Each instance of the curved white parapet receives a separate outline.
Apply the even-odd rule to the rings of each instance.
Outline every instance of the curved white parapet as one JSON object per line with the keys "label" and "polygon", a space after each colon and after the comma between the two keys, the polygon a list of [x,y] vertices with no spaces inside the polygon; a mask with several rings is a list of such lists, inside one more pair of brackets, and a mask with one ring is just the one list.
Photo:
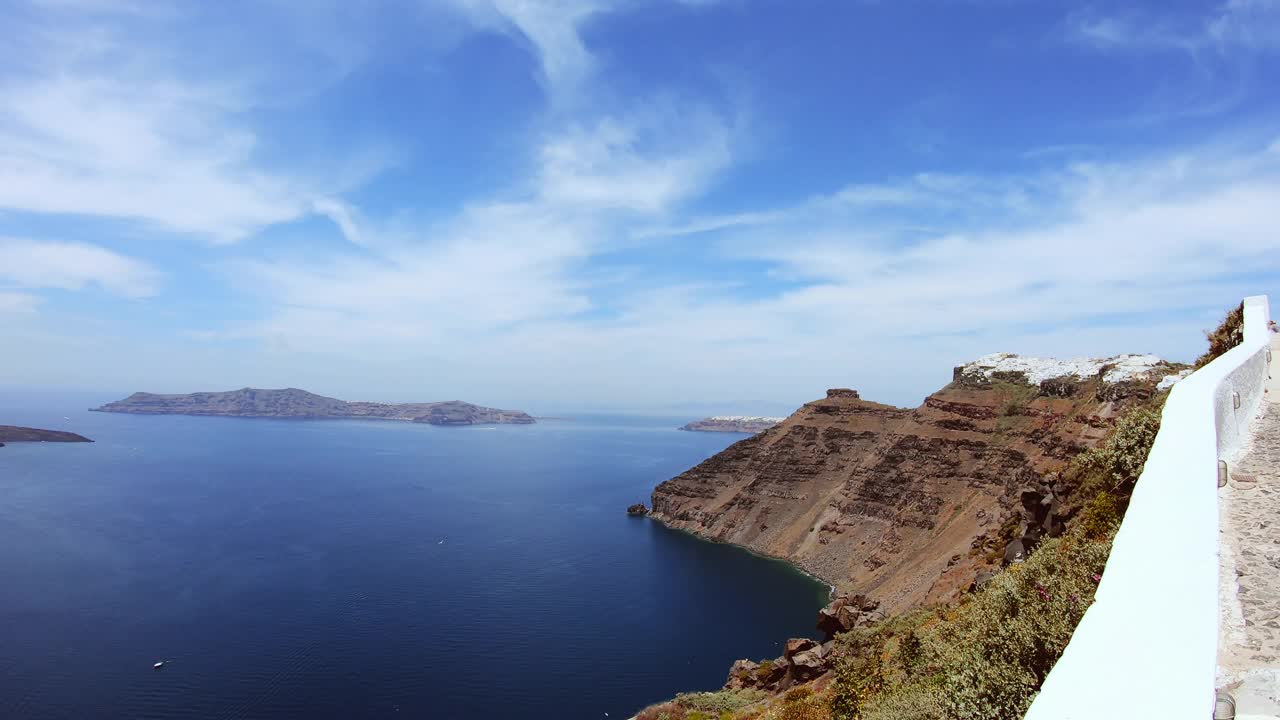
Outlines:
{"label": "curved white parapet", "polygon": [[1213,717],[1218,635],[1218,562],[1219,532],[1217,462],[1238,444],[1263,395],[1267,372],[1269,306],[1265,295],[1245,299],[1243,342],[1174,386],[1163,409],[1162,424],[1117,535],[1094,601],[1025,717],[1029,720],[1101,720],[1114,719],[1207,720]]}

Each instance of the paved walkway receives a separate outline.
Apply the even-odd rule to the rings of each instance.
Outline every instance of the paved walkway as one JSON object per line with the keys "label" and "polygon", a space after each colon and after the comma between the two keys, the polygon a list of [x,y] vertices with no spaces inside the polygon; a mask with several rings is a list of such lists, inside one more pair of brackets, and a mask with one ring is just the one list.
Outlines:
{"label": "paved walkway", "polygon": [[1237,701],[1237,719],[1280,718],[1280,336],[1272,336],[1271,378],[1260,411],[1250,426],[1249,436],[1229,462],[1231,468],[1229,485],[1219,492],[1222,536],[1220,585],[1222,616],[1219,655],[1219,686],[1228,689]]}

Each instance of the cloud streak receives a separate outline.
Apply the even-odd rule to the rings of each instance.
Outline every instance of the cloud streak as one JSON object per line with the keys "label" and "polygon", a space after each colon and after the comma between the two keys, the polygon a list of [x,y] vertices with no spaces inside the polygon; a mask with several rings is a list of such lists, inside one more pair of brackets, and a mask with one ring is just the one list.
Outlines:
{"label": "cloud streak", "polygon": [[[161,273],[149,265],[98,246],[72,242],[43,241],[0,236],[0,282],[7,282],[21,288],[40,289],[80,290],[94,285],[108,292],[130,298],[142,298],[156,294]],[[32,308],[34,304],[10,293],[6,302],[7,306]]]}
{"label": "cloud streak", "polygon": [[183,67],[184,52],[138,41],[136,24],[162,35],[169,31],[170,12],[155,7],[148,11],[123,3],[99,3],[88,9],[54,5],[31,11],[36,19],[13,22],[2,39],[23,50],[21,61],[0,72],[0,85],[9,111],[0,117],[0,209],[46,214],[82,214],[136,221],[149,229],[189,235],[217,242],[236,242],[267,227],[309,215],[328,194],[350,187],[349,182],[318,181],[264,169],[258,157],[259,136],[241,118],[262,102],[247,82],[202,76]]}
{"label": "cloud streak", "polygon": [[[376,340],[447,342],[464,336],[468,343],[530,323],[572,319],[597,309],[592,297],[599,288],[586,267],[591,259],[615,251],[630,241],[620,229],[643,218],[664,217],[683,202],[702,193],[731,159],[732,129],[714,113],[693,106],[683,114],[650,108],[627,117],[610,116],[548,135],[534,155],[538,163],[527,183],[516,183],[502,196],[473,204],[444,222],[398,229],[394,240],[363,244],[369,252],[362,256],[343,253],[321,260],[296,258],[235,263],[227,268],[233,277],[247,279],[246,289],[263,288],[273,312],[263,321],[229,331],[232,336],[283,339],[292,347],[344,347]],[[385,237],[345,207],[323,206],[350,238]]]}
{"label": "cloud streak", "polygon": [[1226,0],[1209,12],[1187,18],[1149,16],[1134,12],[1122,15],[1077,14],[1069,23],[1070,32],[1079,41],[1103,50],[1161,50],[1200,53],[1210,52],[1223,55],[1236,51],[1269,52],[1280,49],[1280,3],[1275,0]]}
{"label": "cloud streak", "polygon": [[[764,397],[802,399],[817,391],[814,382],[858,383],[864,377],[875,397],[913,403],[909,388],[936,385],[938,370],[993,350],[1063,354],[1168,351],[1194,342],[1200,317],[1248,289],[1245,275],[1280,272],[1271,250],[1280,190],[1280,156],[1264,141],[1186,148],[1122,162],[1069,164],[1024,175],[984,176],[925,174],[880,185],[852,185],[793,205],[725,218],[691,219],[686,233],[651,231],[665,203],[645,202],[618,209],[614,193],[539,193],[524,203],[474,206],[434,241],[365,263],[337,257],[325,268],[284,263],[254,268],[255,284],[274,290],[268,300],[279,309],[268,320],[244,331],[299,350],[337,354],[372,345],[437,356],[455,364],[503,374],[514,384],[571,382],[584,394],[619,403],[628,395],[605,368],[621,369],[637,383],[663,384],[665,392],[730,397],[747,387]],[[660,254],[669,242],[690,243],[738,278],[726,284],[644,277],[655,265],[639,264],[640,282],[591,275],[586,268],[624,247]],[[594,179],[617,178],[619,194],[631,189],[631,153],[624,148],[609,162],[586,173]],[[925,354],[924,349],[939,338],[949,338],[945,358]],[[745,269],[764,267],[770,283],[755,288]],[[609,298],[609,313],[597,305],[599,296]]]}
{"label": "cloud streak", "polygon": [[620,3],[610,0],[451,0],[478,27],[511,34],[527,42],[538,62],[542,78],[550,92],[559,97],[569,96],[590,78],[595,68],[595,59],[586,47],[580,35],[580,28],[592,17],[616,8]]}

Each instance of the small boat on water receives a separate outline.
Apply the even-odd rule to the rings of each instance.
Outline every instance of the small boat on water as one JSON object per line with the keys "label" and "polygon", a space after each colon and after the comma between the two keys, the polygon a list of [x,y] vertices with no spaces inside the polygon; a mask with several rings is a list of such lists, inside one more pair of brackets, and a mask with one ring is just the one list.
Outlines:
{"label": "small boat on water", "polygon": [[153,666],[154,670],[160,670],[166,665],[167,661],[162,659],[161,661],[155,662]]}

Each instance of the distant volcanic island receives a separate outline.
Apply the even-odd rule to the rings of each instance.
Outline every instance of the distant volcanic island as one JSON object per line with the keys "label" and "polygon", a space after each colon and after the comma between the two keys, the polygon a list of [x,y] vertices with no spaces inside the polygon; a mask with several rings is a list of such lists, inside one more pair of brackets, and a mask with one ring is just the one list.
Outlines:
{"label": "distant volcanic island", "polygon": [[91,411],[158,415],[165,414],[240,417],[313,419],[347,418],[396,420],[444,426],[456,426],[490,424],[532,424],[536,420],[525,412],[484,407],[461,401],[392,404],[371,402],[350,402],[319,395],[300,389],[264,389],[244,388],[225,392],[202,392],[187,394],[158,394],[139,392]]}
{"label": "distant volcanic island", "polygon": [[774,426],[786,419],[782,417],[750,416],[734,415],[736,416],[714,416],[690,422],[678,429],[688,431],[713,432],[731,432],[752,434],[761,432]]}
{"label": "distant volcanic island", "polygon": [[0,448],[6,443],[19,442],[65,442],[69,443],[82,442],[93,442],[92,440],[76,433],[17,426],[0,425]]}

